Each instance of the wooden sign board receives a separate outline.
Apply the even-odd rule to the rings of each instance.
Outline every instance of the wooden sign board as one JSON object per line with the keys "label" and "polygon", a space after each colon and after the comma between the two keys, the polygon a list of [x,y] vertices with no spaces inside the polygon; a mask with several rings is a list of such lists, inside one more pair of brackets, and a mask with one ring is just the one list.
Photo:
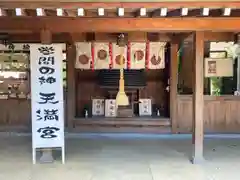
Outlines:
{"label": "wooden sign board", "polygon": [[232,77],[233,75],[233,59],[231,58],[205,58],[204,64],[205,70],[205,77]]}

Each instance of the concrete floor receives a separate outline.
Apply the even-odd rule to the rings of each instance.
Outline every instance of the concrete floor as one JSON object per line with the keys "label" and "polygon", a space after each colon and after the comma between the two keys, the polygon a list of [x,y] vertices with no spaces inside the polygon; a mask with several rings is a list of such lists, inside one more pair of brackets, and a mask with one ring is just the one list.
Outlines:
{"label": "concrete floor", "polygon": [[66,165],[61,165],[59,153],[54,154],[58,161],[52,164],[42,164],[32,165],[31,157],[31,137],[22,137],[0,136],[0,180],[240,180],[240,139],[206,139],[204,152],[206,161],[203,165],[193,165],[188,160],[191,154],[191,139],[181,139],[153,137],[115,138],[109,136],[101,137],[98,136],[71,138],[66,139]]}

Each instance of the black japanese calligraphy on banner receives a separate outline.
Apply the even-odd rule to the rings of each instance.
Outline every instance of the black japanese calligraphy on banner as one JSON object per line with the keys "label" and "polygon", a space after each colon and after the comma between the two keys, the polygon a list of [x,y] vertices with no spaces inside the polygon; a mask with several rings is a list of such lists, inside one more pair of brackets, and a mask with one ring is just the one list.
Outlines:
{"label": "black japanese calligraphy on banner", "polygon": [[53,76],[47,77],[42,76],[38,78],[39,80],[39,82],[41,85],[46,83],[51,84],[55,83],[56,82],[56,78],[52,77]]}
{"label": "black japanese calligraphy on banner", "polygon": [[49,55],[54,54],[55,50],[52,46],[48,47],[49,46],[42,47],[44,46],[40,47],[39,46],[38,50],[41,54],[45,55]]}
{"label": "black japanese calligraphy on banner", "polygon": [[57,100],[55,100],[56,93],[52,92],[53,93],[44,93],[40,92],[39,95],[40,95],[40,99],[43,101],[37,103],[41,104],[45,104],[49,103],[52,104],[56,104],[60,102]]}
{"label": "black japanese calligraphy on banner", "polygon": [[58,121],[59,120],[58,109],[45,109],[44,108],[43,113],[40,109],[36,111],[37,117],[38,122],[40,120],[48,121],[46,120],[54,120]]}
{"label": "black japanese calligraphy on banner", "polygon": [[55,64],[55,60],[54,56],[49,56],[51,57],[40,57],[39,60],[38,64],[41,65],[54,65]]}
{"label": "black japanese calligraphy on banner", "polygon": [[40,73],[46,75],[44,74],[50,75],[54,73],[55,71],[55,69],[51,67],[43,66],[39,68],[39,71]]}
{"label": "black japanese calligraphy on banner", "polygon": [[39,133],[40,133],[40,137],[43,138],[57,138],[57,136],[56,132],[60,130],[60,129],[56,127],[52,127],[46,126],[48,127],[40,128],[36,131]]}

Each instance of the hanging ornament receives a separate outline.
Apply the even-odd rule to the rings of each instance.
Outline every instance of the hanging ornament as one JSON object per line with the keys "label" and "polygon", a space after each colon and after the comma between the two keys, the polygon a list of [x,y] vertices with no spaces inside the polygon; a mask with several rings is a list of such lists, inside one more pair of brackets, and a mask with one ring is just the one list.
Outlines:
{"label": "hanging ornament", "polygon": [[131,44],[132,43],[128,42],[127,47],[127,69],[131,69]]}
{"label": "hanging ornament", "polygon": [[110,41],[109,46],[109,59],[110,57],[109,69],[112,69],[113,67],[113,56],[112,52],[113,46],[112,48],[112,44]]}
{"label": "hanging ornament", "polygon": [[95,60],[94,55],[95,51],[94,53],[95,49],[94,48],[94,43],[91,43],[91,53],[92,59],[91,64],[91,68],[94,72],[94,66],[95,68],[94,64],[95,66]]}

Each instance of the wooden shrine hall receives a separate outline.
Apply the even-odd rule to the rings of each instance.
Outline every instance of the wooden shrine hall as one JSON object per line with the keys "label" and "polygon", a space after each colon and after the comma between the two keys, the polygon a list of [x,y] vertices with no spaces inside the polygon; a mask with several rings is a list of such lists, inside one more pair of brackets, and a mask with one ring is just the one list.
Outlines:
{"label": "wooden shrine hall", "polygon": [[[195,146],[194,154],[196,162],[202,159],[204,132],[231,133],[240,132],[240,114],[238,110],[240,106],[240,99],[232,93],[215,96],[208,93],[210,78],[218,75],[206,76],[205,58],[210,58],[211,53],[227,53],[225,49],[218,51],[211,51],[211,42],[231,42],[235,45],[239,43],[238,33],[240,28],[240,1],[185,1],[177,0],[169,2],[88,2],[38,1],[2,0],[0,4],[0,41],[1,78],[0,121],[1,129],[22,127],[26,129],[31,126],[31,97],[28,66],[29,44],[36,43],[48,44],[55,43],[63,43],[66,64],[64,94],[66,117],[65,123],[69,132],[130,132],[153,133],[192,133]],[[129,99],[130,104],[121,114],[116,112],[115,101],[118,90],[119,70],[121,68],[118,38],[123,33],[126,43],[123,54],[123,60],[125,83],[125,91]],[[25,61],[24,78],[2,75],[4,71],[10,71],[12,66],[5,66],[4,54],[11,57],[15,54],[14,64]],[[218,76],[225,77],[226,71]],[[20,65],[13,70],[19,71]],[[234,72],[230,64],[229,71]],[[232,58],[227,62],[233,62]],[[230,72],[227,76],[233,76]]]}

